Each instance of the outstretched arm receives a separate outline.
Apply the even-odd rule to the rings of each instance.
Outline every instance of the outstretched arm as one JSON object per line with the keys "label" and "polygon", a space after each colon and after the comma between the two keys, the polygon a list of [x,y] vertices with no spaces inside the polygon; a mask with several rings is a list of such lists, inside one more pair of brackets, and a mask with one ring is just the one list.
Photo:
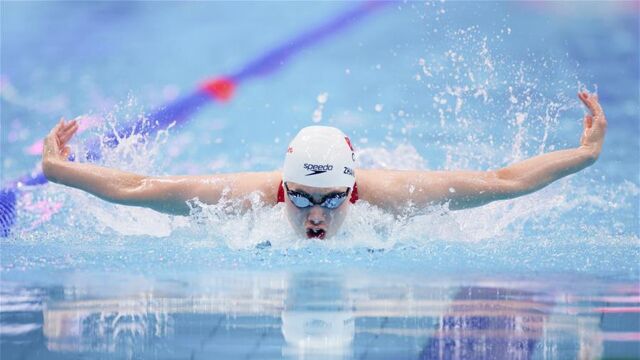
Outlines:
{"label": "outstretched arm", "polygon": [[[180,215],[188,215],[190,210],[186,201],[196,198],[205,203],[216,204],[221,198],[232,199],[244,198],[257,190],[265,203],[275,203],[277,187],[281,178],[278,172],[243,173],[197,176],[172,176],[150,177],[91,164],[67,161],[70,150],[67,144],[77,130],[78,124],[74,121],[66,123],[62,119],[45,139],[43,154],[43,172],[50,181],[83,190],[105,200],[119,204],[146,207],[165,213]],[[250,207],[250,202],[246,201],[242,207]]]}
{"label": "outstretched arm", "polygon": [[495,171],[439,171],[433,172],[411,171],[363,170],[357,172],[359,189],[361,198],[381,207],[401,213],[409,201],[420,206],[449,202],[450,209],[460,209],[479,206],[493,201],[513,198],[534,192],[563,177],[584,169],[596,161],[601,151],[607,123],[604,113],[598,101],[597,95],[583,92],[577,94],[590,112],[584,118],[584,127],[579,147],[540,155]]}

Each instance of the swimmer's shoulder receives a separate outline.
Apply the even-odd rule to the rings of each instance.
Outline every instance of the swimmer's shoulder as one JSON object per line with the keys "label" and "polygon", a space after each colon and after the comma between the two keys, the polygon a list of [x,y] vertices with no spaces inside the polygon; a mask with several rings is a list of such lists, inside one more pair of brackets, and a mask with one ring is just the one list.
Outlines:
{"label": "swimmer's shoulder", "polygon": [[267,205],[273,205],[277,204],[278,193],[282,179],[282,172],[278,170],[274,171],[256,172],[249,172],[239,173],[234,187],[241,193],[250,193],[257,192],[261,197],[263,202]]}
{"label": "swimmer's shoulder", "polygon": [[395,209],[404,205],[408,197],[408,189],[412,184],[413,180],[419,177],[426,179],[431,178],[432,172],[405,170],[375,169],[355,169],[356,181],[358,188],[359,199],[366,201],[374,205],[387,209]]}
{"label": "swimmer's shoulder", "polygon": [[203,201],[217,202],[221,194],[226,192],[226,196],[233,198],[244,198],[251,194],[257,193],[261,198],[264,204],[269,205],[273,205],[277,204],[277,199],[278,191],[282,177],[281,171],[268,171],[264,172],[250,172],[224,173],[186,177],[189,181],[184,186],[192,186],[191,192]]}
{"label": "swimmer's shoulder", "polygon": [[392,170],[380,169],[356,169],[355,173],[359,199],[366,201],[373,204],[377,204],[382,203],[384,199],[386,199],[394,185],[396,172]]}
{"label": "swimmer's shoulder", "polygon": [[281,187],[282,180],[283,176],[280,170],[275,171],[254,173],[252,173],[259,177],[260,183],[262,184],[260,189],[257,190],[263,195],[263,200],[265,204],[272,205],[276,205],[278,202],[278,193]]}

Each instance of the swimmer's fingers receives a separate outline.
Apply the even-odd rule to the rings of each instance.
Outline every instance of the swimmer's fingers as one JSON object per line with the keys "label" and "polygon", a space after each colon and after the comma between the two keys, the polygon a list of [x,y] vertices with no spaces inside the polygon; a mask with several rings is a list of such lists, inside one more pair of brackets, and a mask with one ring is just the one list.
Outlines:
{"label": "swimmer's fingers", "polygon": [[584,130],[580,140],[581,145],[589,149],[595,158],[599,156],[604,140],[607,124],[606,118],[602,108],[599,103],[597,95],[586,92],[579,92],[578,96],[588,109],[590,113],[585,115],[583,121]]}
{"label": "swimmer's fingers", "polygon": [[603,110],[598,101],[597,94],[595,97],[595,103],[597,107],[598,112],[594,114],[593,119],[593,123],[594,127],[598,128],[605,133],[607,125],[607,120]]}
{"label": "swimmer's fingers", "polygon": [[52,143],[56,145],[56,147],[60,147],[61,145],[60,139],[60,135],[64,130],[66,124],[63,117],[59,121],[50,132],[47,137],[47,138],[51,138],[52,142]]}
{"label": "swimmer's fingers", "polygon": [[580,140],[580,144],[584,146],[587,146],[592,142],[591,137],[593,123],[593,119],[592,115],[588,114],[586,114],[583,119],[583,132]]}
{"label": "swimmer's fingers", "polygon": [[593,125],[593,116],[589,114],[587,114],[586,116],[585,114],[583,121],[583,125],[585,130],[590,129]]}
{"label": "swimmer's fingers", "polygon": [[63,158],[68,158],[71,151],[71,150],[69,146],[66,146],[62,149],[61,154]]}
{"label": "swimmer's fingers", "polygon": [[607,126],[607,122],[606,117],[596,94],[591,94],[584,91],[577,94],[581,100],[589,110],[592,116],[591,124],[594,129],[598,129],[600,131],[604,134]]}
{"label": "swimmer's fingers", "polygon": [[58,128],[58,132],[61,133],[69,131],[69,130],[75,126],[77,126],[77,122],[76,120],[72,120],[67,122],[62,119],[61,123],[59,125],[61,126]]}
{"label": "swimmer's fingers", "polygon": [[43,156],[45,159],[53,157],[62,157],[66,158],[70,152],[70,148],[65,143],[70,139],[77,130],[78,127],[77,122],[73,121],[67,123],[62,117],[59,122],[52,129],[49,134],[45,137],[43,149]]}
{"label": "swimmer's fingers", "polygon": [[54,127],[44,139],[43,148],[43,159],[46,160],[51,157],[56,157],[59,152],[60,147],[59,140],[57,134],[62,125],[62,118],[59,123]]}
{"label": "swimmer's fingers", "polygon": [[52,128],[47,136],[55,136],[59,131],[63,125],[64,121],[64,118],[61,118],[57,124]]}
{"label": "swimmer's fingers", "polygon": [[74,120],[68,123],[63,125],[59,131],[58,133],[58,137],[61,145],[66,144],[73,136],[77,131],[78,129],[78,123]]}
{"label": "swimmer's fingers", "polygon": [[578,95],[580,99],[594,116],[604,116],[604,114],[601,106],[599,103],[598,95],[589,93],[585,91],[580,91]]}

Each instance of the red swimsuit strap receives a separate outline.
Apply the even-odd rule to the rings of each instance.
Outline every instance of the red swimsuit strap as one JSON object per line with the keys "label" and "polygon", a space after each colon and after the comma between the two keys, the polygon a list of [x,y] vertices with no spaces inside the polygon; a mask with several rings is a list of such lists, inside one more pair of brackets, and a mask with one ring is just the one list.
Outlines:
{"label": "red swimsuit strap", "polygon": [[350,202],[354,204],[358,199],[358,192],[357,183],[354,183],[354,185],[353,189],[351,193]]}
{"label": "red swimsuit strap", "polygon": [[281,181],[278,187],[277,200],[278,203],[285,202],[285,197],[284,192],[283,181]]}
{"label": "red swimsuit strap", "polygon": [[[283,182],[281,181],[278,188],[277,199],[277,203],[284,202],[285,198]],[[351,193],[350,201],[351,203],[355,203],[358,199],[358,192],[357,183],[354,183],[353,191]]]}

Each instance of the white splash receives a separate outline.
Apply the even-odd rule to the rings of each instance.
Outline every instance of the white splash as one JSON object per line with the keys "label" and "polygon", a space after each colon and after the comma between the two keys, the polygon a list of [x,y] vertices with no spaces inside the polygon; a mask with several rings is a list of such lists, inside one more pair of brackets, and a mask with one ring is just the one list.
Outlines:
{"label": "white splash", "polygon": [[379,147],[367,147],[357,149],[357,167],[362,168],[377,168],[402,170],[417,169],[427,169],[427,162],[418,152],[416,148],[410,144],[400,144],[395,149],[391,150]]}
{"label": "white splash", "polygon": [[318,123],[322,120],[324,107],[328,99],[328,94],[329,93],[326,92],[319,94],[316,99],[317,101],[317,106],[312,115],[312,120],[314,123]]}

